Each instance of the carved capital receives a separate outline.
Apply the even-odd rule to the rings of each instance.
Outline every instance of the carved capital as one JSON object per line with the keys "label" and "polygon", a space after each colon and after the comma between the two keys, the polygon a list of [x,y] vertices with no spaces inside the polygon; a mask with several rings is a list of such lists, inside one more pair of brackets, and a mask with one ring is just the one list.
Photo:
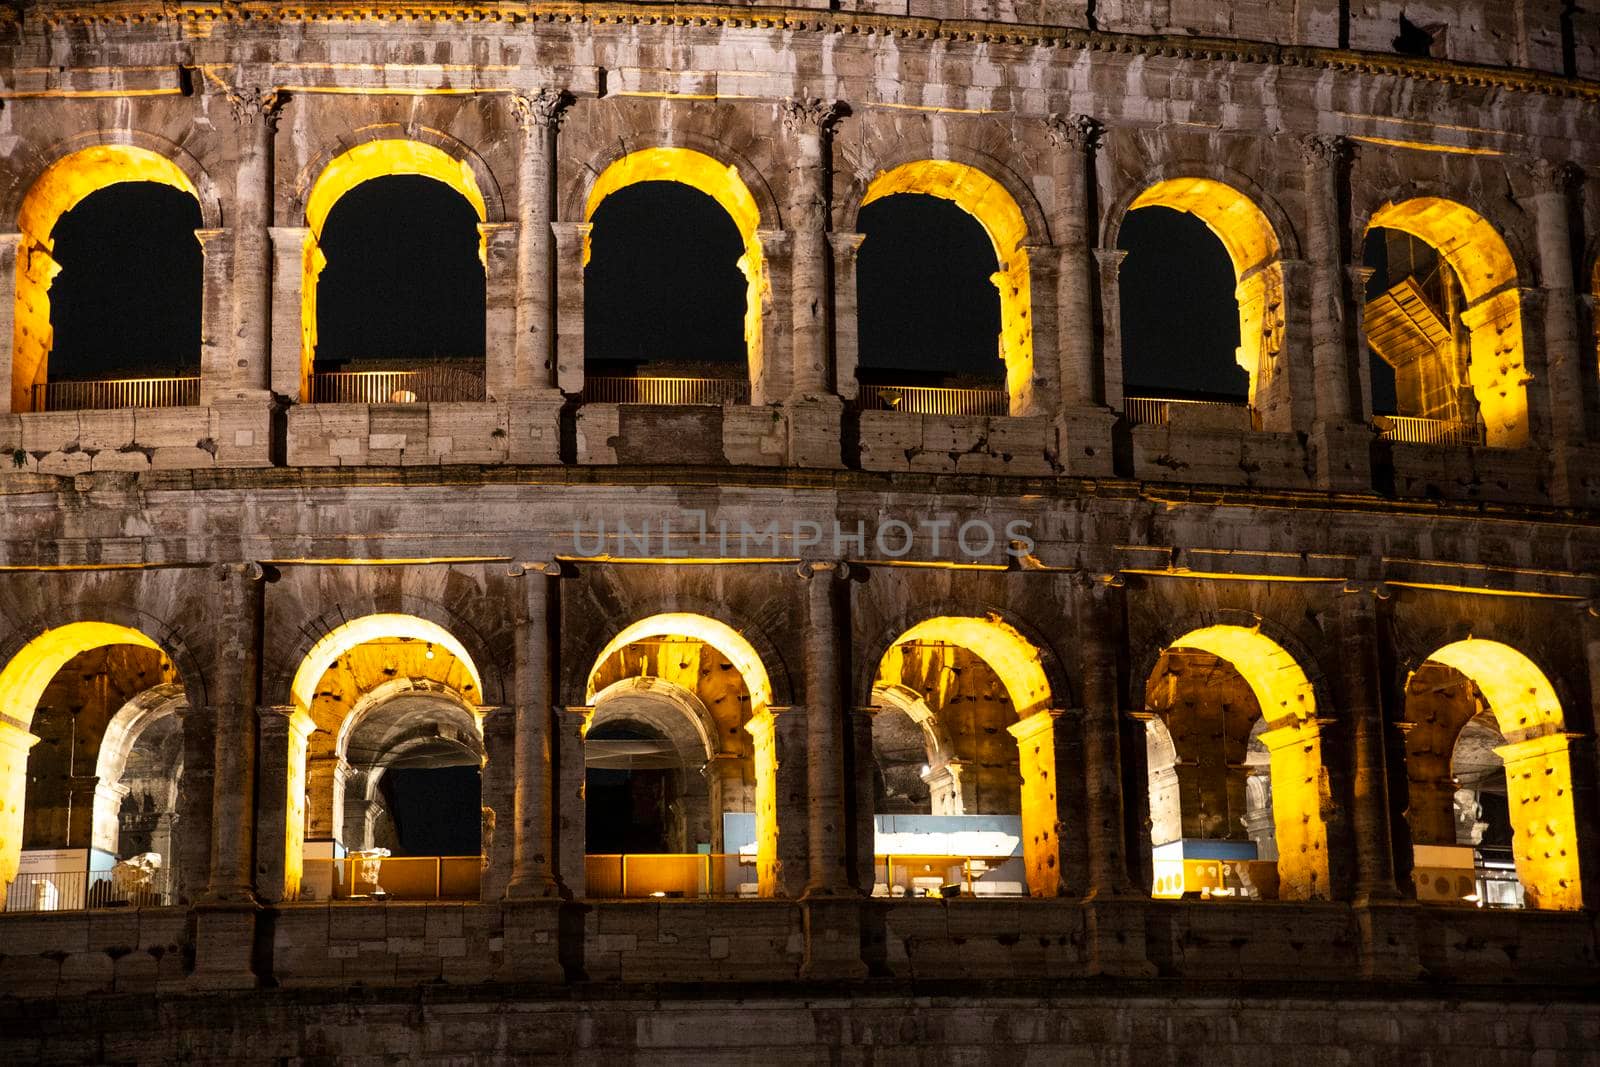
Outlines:
{"label": "carved capital", "polygon": [[276,88],[253,86],[224,86],[224,95],[236,122],[243,128],[255,127],[259,123],[269,128],[275,128],[286,96]]}
{"label": "carved capital", "polygon": [[1350,139],[1336,135],[1315,134],[1302,137],[1298,141],[1298,147],[1307,165],[1329,168],[1335,168],[1353,159],[1355,155],[1355,145]]}
{"label": "carved capital", "polygon": [[1556,162],[1544,159],[1537,159],[1530,165],[1529,172],[1536,193],[1559,193],[1564,194],[1583,178],[1583,170],[1572,162]]}
{"label": "carved capital", "polygon": [[558,130],[565,116],[566,110],[575,100],[566,90],[544,87],[532,92],[513,92],[508,99],[513,114],[522,130],[530,132],[543,129]]}
{"label": "carved capital", "polygon": [[792,134],[813,134],[821,136],[827,134],[838,120],[848,113],[848,107],[842,101],[825,101],[818,98],[790,98],[782,102],[782,122],[785,130]]}
{"label": "carved capital", "polygon": [[848,577],[850,569],[848,563],[842,560],[816,560],[802,562],[796,570],[799,576],[808,580],[817,577],[831,577],[836,580],[842,580]]}
{"label": "carved capital", "polygon": [[1103,124],[1088,115],[1080,114],[1063,115],[1054,112],[1046,118],[1046,126],[1052,145],[1082,151],[1096,146],[1104,132]]}

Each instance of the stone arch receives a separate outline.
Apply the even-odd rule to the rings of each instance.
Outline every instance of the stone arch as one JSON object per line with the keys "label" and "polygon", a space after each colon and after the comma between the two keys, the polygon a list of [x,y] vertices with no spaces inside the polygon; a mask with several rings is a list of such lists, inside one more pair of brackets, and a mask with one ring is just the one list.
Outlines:
{"label": "stone arch", "polygon": [[359,645],[374,640],[406,638],[440,645],[466,667],[476,693],[483,694],[483,682],[475,659],[451,631],[433,620],[412,614],[377,613],[346,621],[323,633],[300,658],[288,692],[292,704],[300,711],[309,709],[316,685],[330,663]]}
{"label": "stone arch", "polygon": [[97,130],[60,145],[60,153],[32,181],[17,207],[17,230],[20,236],[16,254],[12,350],[11,411],[28,411],[31,405],[33,386],[45,383],[54,335],[50,317],[49,288],[61,268],[54,260],[51,234],[60,218],[90,195],[112,185],[126,182],[147,181],[166,185],[194,197],[200,208],[203,229],[213,229],[221,224],[221,208],[210,177],[193,157],[172,143],[130,130],[119,135]]}
{"label": "stone arch", "polygon": [[1019,199],[1005,183],[979,166],[946,158],[910,160],[879,172],[863,189],[852,218],[872,202],[887,196],[904,193],[931,195],[952,202],[973,217],[983,227],[994,249],[998,268],[991,278],[999,292],[1001,311],[999,354],[1005,365],[1010,414],[1016,415],[1039,414],[1034,392],[1036,374],[1033,329],[1031,281],[1028,246],[1037,241],[1030,236],[1043,233],[1042,221],[1029,219],[1022,206],[1029,198]]}
{"label": "stone arch", "polygon": [[[672,181],[686,185],[709,196],[732,218],[746,249],[737,263],[747,282],[744,334],[746,344],[748,376],[758,402],[765,361],[762,310],[771,288],[761,233],[775,228],[778,219],[774,205],[764,212],[740,162],[724,163],[720,157],[692,147],[660,145],[634,148],[614,158],[588,182],[581,217],[587,228],[603,199],[634,184],[651,181]],[[587,266],[590,255],[590,235],[586,227],[582,242],[582,265]]]}
{"label": "stone arch", "polygon": [[1278,362],[1285,349],[1288,308],[1282,262],[1298,258],[1294,231],[1281,207],[1255,183],[1226,168],[1189,164],[1167,164],[1148,174],[1142,183],[1127,191],[1107,217],[1104,247],[1116,248],[1119,231],[1129,212],[1148,207],[1165,207],[1197,217],[1220,240],[1233,267],[1239,311],[1240,344],[1235,354],[1236,364],[1249,375],[1249,404],[1258,410],[1287,410],[1288,368]]}
{"label": "stone arch", "polygon": [[94,774],[98,781],[94,805],[92,839],[97,847],[109,852],[116,850],[108,845],[115,841],[121,795],[115,788],[123,776],[129,755],[144,731],[159,721],[188,706],[182,685],[162,684],[151,688],[129,700],[110,720],[97,753]]}
{"label": "stone arch", "polygon": [[470,203],[479,220],[479,260],[487,268],[487,249],[484,225],[504,221],[504,208],[497,185],[485,163],[464,144],[438,132],[411,127],[382,126],[365,129],[361,136],[318,158],[315,169],[303,173],[298,184],[297,202],[305,222],[301,291],[301,395],[303,399],[317,347],[317,285],[326,260],[320,246],[327,218],[340,199],[356,187],[375,178],[404,175],[427,177],[447,186]]}
{"label": "stone arch", "polygon": [[884,732],[882,728],[887,714],[899,714],[917,730],[923,747],[926,767],[922,777],[929,793],[930,814],[964,814],[965,807],[959,766],[949,732],[933,713],[920,693],[900,685],[873,687],[872,706],[880,710],[872,713],[873,756],[879,763],[878,774],[883,775],[880,748]]}
{"label": "stone arch", "polygon": [[1548,676],[1530,657],[1499,641],[1468,637],[1437,648],[1427,660],[1448,666],[1470,679],[1483,695],[1507,743],[1495,750],[1505,763],[1513,829],[1513,847],[1518,875],[1530,908],[1572,910],[1583,906],[1569,741],[1562,704]]}
{"label": "stone arch", "polygon": [[1378,227],[1404,232],[1433,248],[1451,268],[1460,283],[1467,304],[1459,317],[1469,332],[1468,380],[1486,426],[1488,446],[1509,448],[1526,447],[1531,434],[1526,383],[1528,375],[1524,345],[1520,285],[1527,272],[1521,270],[1502,229],[1473,208],[1444,196],[1424,194],[1401,200],[1387,200],[1366,219],[1361,231],[1365,235]]}
{"label": "stone arch", "polygon": [[690,611],[665,611],[645,617],[625,626],[612,637],[594,658],[585,682],[584,704],[592,704],[596,698],[595,682],[601,668],[613,654],[635,642],[661,637],[685,637],[701,641],[715,649],[732,663],[741,676],[750,696],[752,714],[758,714],[773,704],[773,685],[766,660],[744,633],[718,618]]}
{"label": "stone arch", "polygon": [[1252,739],[1258,739],[1269,753],[1274,834],[1278,850],[1279,899],[1328,899],[1330,895],[1327,832],[1325,811],[1330,790],[1322,760],[1316,689],[1299,661],[1285,646],[1256,627],[1214,622],[1184,632],[1165,646],[1164,650],[1187,649],[1207,653],[1229,664],[1245,681],[1259,706],[1261,722],[1252,728]]}
{"label": "stone arch", "polygon": [[[684,755],[695,752],[708,761],[716,755],[716,727],[706,706],[692,691],[666,680],[648,676],[635,676],[619,679],[593,695],[594,713],[587,719],[586,730],[614,715],[640,719],[664,733]],[[672,709],[669,715],[655,715],[640,709],[645,702]],[[610,714],[602,716],[609,708]]]}

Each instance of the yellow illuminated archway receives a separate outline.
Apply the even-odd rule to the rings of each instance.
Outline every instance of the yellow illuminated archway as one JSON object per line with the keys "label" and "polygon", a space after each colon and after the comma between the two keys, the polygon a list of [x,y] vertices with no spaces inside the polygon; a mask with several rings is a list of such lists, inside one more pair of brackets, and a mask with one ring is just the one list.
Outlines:
{"label": "yellow illuminated archway", "polygon": [[1251,198],[1229,184],[1208,178],[1185,177],[1162,180],[1145,189],[1129,206],[1129,211],[1157,205],[1193,215],[1200,219],[1222,243],[1232,263],[1236,282],[1235,297],[1239,306],[1240,344],[1235,354],[1236,363],[1249,375],[1251,405],[1261,407],[1268,387],[1278,376],[1273,362],[1283,348],[1283,286],[1280,242],[1270,220]]}
{"label": "yellow illuminated archway", "polygon": [[75,655],[109,645],[133,645],[160,651],[155,641],[134,628],[96,621],[83,621],[48,630],[31,640],[0,671],[0,908],[4,905],[5,887],[18,873],[26,801],[28,752],[38,739],[28,731],[36,708],[53,678]]}
{"label": "yellow illuminated archway", "polygon": [[[1015,628],[995,614],[984,617],[942,616],[928,619],[914,625],[893,642],[890,651],[902,645],[916,643],[947,644],[965,648],[984,661],[1004,685],[1016,715],[1022,719],[1052,707],[1052,693],[1041,662],[1041,651]],[[891,686],[898,684],[898,678],[883,678],[880,664],[878,685]]]}
{"label": "yellow illuminated archway", "polygon": [[596,658],[586,680],[585,703],[593,704],[596,698],[596,679],[605,663],[617,652],[635,642],[657,638],[683,638],[702,641],[726,658],[739,673],[750,696],[752,715],[760,714],[770,706],[772,691],[769,675],[757,651],[745,637],[726,623],[700,614],[677,612],[669,612],[648,617],[629,625],[612,638]]}
{"label": "yellow illuminated archway", "polygon": [[[327,219],[339,199],[359,185],[374,178],[403,175],[428,177],[444,184],[469,201],[481,223],[487,221],[486,201],[471,164],[427,143],[400,138],[366,141],[333,158],[318,176],[307,197],[305,210],[307,231],[303,254],[301,326],[302,350],[301,391],[304,400],[317,344],[316,287],[327,259],[319,246]],[[486,247],[480,230],[479,261],[486,262]]]}
{"label": "yellow illuminated archway", "polygon": [[[754,387],[760,382],[763,368],[762,303],[771,288],[767,278],[762,244],[757,231],[762,227],[758,205],[735,165],[725,164],[701,152],[681,147],[651,147],[633,151],[611,163],[596,179],[588,194],[583,221],[591,224],[596,211],[605,198],[626,187],[643,182],[668,181],[682,183],[711,197],[731,217],[743,240],[745,250],[737,264],[747,281],[744,327],[749,377]],[[584,234],[581,260],[586,267],[590,257],[590,237]]]}
{"label": "yellow illuminated archway", "polygon": [[1228,662],[1245,680],[1255,697],[1266,727],[1258,736],[1270,754],[1273,822],[1278,846],[1279,899],[1330,899],[1327,836],[1324,809],[1329,790],[1322,764],[1314,689],[1297,660],[1280,645],[1256,629],[1233,625],[1213,625],[1189,632],[1168,647],[1206,652]]}
{"label": "yellow illuminated archway", "polygon": [[990,277],[1000,294],[1001,324],[998,354],[1005,364],[1010,414],[1017,415],[1035,414],[1033,396],[1034,357],[1032,325],[1030,268],[1025,247],[1028,225],[1020,207],[1005,186],[973,166],[949,160],[922,160],[903,164],[877,175],[869,184],[859,206],[863,208],[881,198],[897,194],[926,194],[953,202],[979,222],[993,245],[999,269]]}
{"label": "yellow illuminated archway", "polygon": [[1367,232],[1381,227],[1403,232],[1429,245],[1448,263],[1460,282],[1467,305],[1460,316],[1470,335],[1468,377],[1486,426],[1488,445],[1500,447],[1523,447],[1529,442],[1525,358],[1522,333],[1522,319],[1515,264],[1502,237],[1486,219],[1463,204],[1436,197],[1421,197],[1382,206],[1369,220]]}
{"label": "yellow illuminated archway", "polygon": [[465,668],[477,693],[482,697],[483,689],[478,668],[462,644],[448,631],[434,622],[416,616],[396,613],[368,615],[342,624],[326,634],[313,645],[301,662],[291,684],[291,694],[298,711],[309,711],[316,692],[317,683],[335,661],[357,646],[371,641],[405,639],[432,643],[444,649]]}
{"label": "yellow illuminated archway", "polygon": [[1529,907],[1570,911],[1582,907],[1570,752],[1563,714],[1556,692],[1544,673],[1523,654],[1499,642],[1470,638],[1440,648],[1428,659],[1459,671],[1477,685],[1508,743],[1495,749],[1505,764],[1516,868]]}
{"label": "yellow illuminated archway", "polygon": [[54,162],[32,185],[20,205],[17,222],[20,236],[16,252],[11,394],[13,411],[30,411],[33,386],[46,383],[53,340],[48,292],[61,267],[53,258],[52,232],[61,217],[90,195],[111,185],[129,182],[154,182],[176,188],[200,200],[198,191],[188,175],[170,159],[154,151],[130,144],[95,145],[71,153]]}

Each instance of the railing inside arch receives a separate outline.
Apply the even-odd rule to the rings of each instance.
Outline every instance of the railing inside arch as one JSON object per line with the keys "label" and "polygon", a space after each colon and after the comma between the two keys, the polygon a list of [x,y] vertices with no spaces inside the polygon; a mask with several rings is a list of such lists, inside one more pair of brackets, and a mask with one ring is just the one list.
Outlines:
{"label": "railing inside arch", "polygon": [[200,379],[196,377],[174,377],[170,378],[154,378],[48,382],[32,386],[32,406],[34,411],[106,410],[195,406],[200,402]]}
{"label": "railing inside arch", "polygon": [[1009,399],[1005,389],[999,388],[969,388],[880,385],[861,385],[856,404],[862,411],[895,411],[904,413],[945,416],[1006,416],[1009,412]]}
{"label": "railing inside arch", "polygon": [[1394,442],[1454,446],[1485,444],[1485,431],[1482,426],[1465,424],[1457,420],[1450,420],[1397,416],[1376,416],[1373,421],[1381,437]]}
{"label": "railing inside arch", "polygon": [[1255,411],[1244,402],[1238,401],[1145,397],[1128,396],[1124,398],[1124,414],[1130,425],[1161,426],[1170,426],[1174,410],[1214,414],[1248,421],[1254,428],[1258,421]]}
{"label": "railing inside arch", "polygon": [[312,403],[375,404],[450,402],[477,402],[486,399],[485,382],[482,373],[458,367],[436,365],[409,371],[347,371],[314,373],[311,377],[310,398]]}
{"label": "railing inside arch", "polygon": [[740,379],[668,377],[586,376],[584,383],[583,401],[587,403],[606,403],[660,405],[703,405],[748,404],[750,400],[750,382]]}

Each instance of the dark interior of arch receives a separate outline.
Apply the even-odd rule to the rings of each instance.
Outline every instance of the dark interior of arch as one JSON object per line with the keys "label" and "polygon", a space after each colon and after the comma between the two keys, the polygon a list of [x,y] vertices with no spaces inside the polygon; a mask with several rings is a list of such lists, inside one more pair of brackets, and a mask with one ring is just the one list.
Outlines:
{"label": "dark interior of arch", "polygon": [[156,182],[125,182],[97,190],[60,217],[52,231],[53,257],[62,268],[48,290],[54,338],[47,371],[51,381],[89,380],[124,377],[190,377],[199,372],[203,253],[194,232],[203,225],[197,200],[181,190]]}
{"label": "dark interior of arch", "polygon": [[469,201],[444,183],[423,176],[395,175],[366,180],[339,199],[327,216],[319,241],[326,262],[317,283],[317,370],[335,370],[347,365],[391,364],[394,369],[416,369],[419,363],[443,360],[480,361],[485,353],[485,273],[479,254],[478,216]]}
{"label": "dark interior of arch", "polygon": [[[1363,299],[1370,303],[1408,279],[1414,283],[1428,313],[1440,320],[1447,331],[1459,329],[1460,284],[1453,271],[1433,247],[1418,238],[1400,231],[1381,227],[1370,230],[1363,245],[1363,265],[1372,270]],[[1437,416],[1452,405],[1436,400],[1430,403],[1425,393],[1448,389],[1454,383],[1451,373],[1423,374],[1398,370],[1380,354],[1369,332],[1368,360],[1371,379],[1371,398],[1373,415]],[[1450,360],[1455,353],[1443,353]]]}
{"label": "dark interior of arch", "polygon": [[476,766],[460,765],[447,767],[397,767],[385,772],[379,784],[393,818],[400,847],[394,851],[396,855],[425,856],[470,856],[479,854],[481,847],[480,769]]}
{"label": "dark interior of arch", "polygon": [[[585,778],[586,818],[586,852],[599,855],[666,853],[670,851],[668,811],[675,797],[674,772],[658,767],[588,767]],[[588,732],[586,740],[639,741],[653,742],[667,739],[658,731],[637,722],[623,721],[598,724]]]}
{"label": "dark interior of arch", "polygon": [[993,245],[980,222],[953,202],[927,194],[896,194],[874,201],[861,210],[857,224],[865,239],[859,249],[857,267],[859,380],[871,384],[996,386],[1005,383],[1005,368],[999,356],[1000,296],[990,278],[998,267]]}
{"label": "dark interior of arch", "polygon": [[1236,283],[1232,263],[1222,242],[1197,216],[1154,205],[1130,212],[1120,225],[1118,247],[1127,253],[1119,272],[1124,389],[1127,396],[1209,399],[1243,402],[1249,398],[1249,374],[1236,363],[1235,352],[1239,345],[1239,308],[1234,293]]}
{"label": "dark interior of arch", "polygon": [[655,180],[628,186],[607,196],[593,213],[589,262],[585,274],[585,358],[590,374],[744,378],[747,358],[744,325],[748,283],[738,265],[745,246],[735,222],[712,197],[686,184]]}

